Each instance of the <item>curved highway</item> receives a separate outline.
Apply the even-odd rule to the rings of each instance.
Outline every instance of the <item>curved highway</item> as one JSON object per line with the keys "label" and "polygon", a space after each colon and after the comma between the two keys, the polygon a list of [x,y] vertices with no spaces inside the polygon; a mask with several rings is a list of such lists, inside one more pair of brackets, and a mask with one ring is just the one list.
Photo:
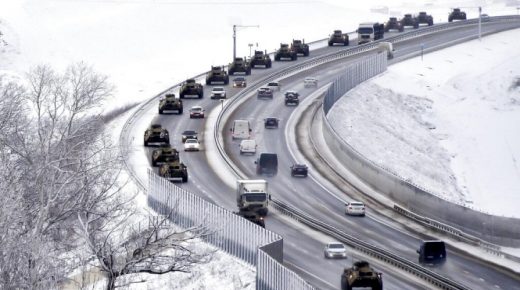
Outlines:
{"label": "curved highway", "polygon": [[[254,97],[242,104],[230,121],[234,119],[249,119],[253,125],[255,138],[259,144],[259,152],[275,152],[279,154],[280,170],[278,175],[268,179],[271,192],[277,197],[326,222],[362,239],[400,254],[411,260],[417,260],[416,250],[420,237],[404,233],[371,218],[370,209],[366,218],[344,217],[342,204],[311,178],[296,180],[290,177],[288,169],[293,160],[286,144],[295,140],[285,140],[284,126],[293,109],[283,105],[281,93],[276,94],[274,100],[258,100]],[[339,276],[343,267],[362,256],[354,252],[348,260],[325,260],[322,255],[323,245],[328,239],[319,234],[303,230],[283,216],[271,213],[267,221],[267,228],[281,234],[285,241],[284,253],[287,264],[313,284],[321,288],[335,289],[339,288]],[[211,86],[207,86],[204,99],[184,99],[184,115],[157,115],[157,103],[152,102],[143,108],[139,120],[134,121],[129,132],[129,159],[140,178],[146,179],[145,168],[149,167],[150,149],[145,149],[142,144],[143,132],[150,123],[160,123],[169,130],[172,145],[182,151],[181,132],[187,129],[193,129],[201,133],[204,129],[206,119],[189,119],[187,112],[192,105],[202,105],[207,112],[221,105],[219,101],[209,99]],[[202,137],[202,152],[181,152],[181,158],[188,167],[190,178],[188,183],[178,185],[230,210],[235,210],[235,189],[227,186],[212,169],[204,151],[205,141]],[[455,252],[449,252],[448,262],[442,267],[434,270],[457,281],[462,281],[473,289],[489,289],[498,287],[502,289],[520,289],[518,280]],[[302,78],[307,75],[319,76],[321,86],[333,79],[336,73],[352,59],[321,66],[281,81],[284,89],[298,89],[303,99],[314,90],[302,89]],[[476,26],[471,26],[454,30],[400,43],[395,46],[397,54],[405,54],[411,51],[416,51],[420,42],[430,45],[476,33]],[[385,274],[385,289],[418,289],[425,288],[422,283],[386,267],[384,264],[373,261],[374,265]],[[253,178],[257,178],[254,172],[254,157],[238,155],[238,143],[225,136],[225,144],[228,154],[243,171]],[[293,64],[289,62],[273,62],[273,69],[255,69],[247,79],[250,84],[262,77]],[[264,130],[262,121],[265,116],[274,116],[281,119],[281,128],[272,130]],[[325,47],[311,51],[311,57],[322,55],[344,47]],[[483,25],[483,31],[506,28],[507,24]],[[228,98],[232,97],[240,90],[227,86]],[[328,189],[341,198],[348,200],[342,191],[337,189]],[[230,124],[224,126],[229,129]]]}

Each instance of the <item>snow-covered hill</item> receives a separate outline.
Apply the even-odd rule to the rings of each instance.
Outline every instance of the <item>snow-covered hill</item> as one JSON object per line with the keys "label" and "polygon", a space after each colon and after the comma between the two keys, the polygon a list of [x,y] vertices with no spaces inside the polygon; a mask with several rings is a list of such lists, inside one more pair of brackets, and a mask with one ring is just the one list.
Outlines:
{"label": "snow-covered hill", "polygon": [[339,122],[343,128],[339,133],[366,156],[408,180],[420,185],[444,198],[498,215],[520,217],[517,205],[520,199],[520,45],[516,40],[520,35],[520,30],[517,29],[469,42],[426,55],[423,60],[416,58],[389,67],[387,72],[359,86],[346,98],[341,99],[330,113],[331,123]]}

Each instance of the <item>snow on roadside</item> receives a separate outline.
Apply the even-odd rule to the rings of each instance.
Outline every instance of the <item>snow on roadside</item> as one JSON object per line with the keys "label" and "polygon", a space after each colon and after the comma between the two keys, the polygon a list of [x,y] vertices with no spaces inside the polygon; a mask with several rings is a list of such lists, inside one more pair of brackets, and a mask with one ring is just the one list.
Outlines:
{"label": "snow on roadside", "polygon": [[341,124],[340,135],[366,156],[408,180],[421,186],[446,199],[499,215],[520,217],[517,204],[520,190],[520,120],[520,43],[515,41],[520,35],[519,29],[485,37],[480,44],[477,40],[439,51],[425,56],[424,61],[416,58],[389,67],[387,72],[361,85],[337,103],[329,115],[333,123]]}

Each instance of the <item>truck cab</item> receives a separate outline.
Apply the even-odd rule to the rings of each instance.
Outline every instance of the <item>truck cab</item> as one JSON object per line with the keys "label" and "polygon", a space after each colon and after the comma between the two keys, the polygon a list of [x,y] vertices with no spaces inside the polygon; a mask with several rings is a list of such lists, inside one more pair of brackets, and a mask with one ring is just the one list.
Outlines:
{"label": "truck cab", "polygon": [[357,31],[358,33],[358,44],[368,43],[369,42],[377,40],[383,38],[384,32],[384,24],[380,24],[376,22],[368,22],[366,23],[361,23]]}
{"label": "truck cab", "polygon": [[240,211],[252,211],[257,213],[260,215],[265,216],[268,211],[268,203],[269,197],[267,189],[267,180],[237,180],[237,206]]}

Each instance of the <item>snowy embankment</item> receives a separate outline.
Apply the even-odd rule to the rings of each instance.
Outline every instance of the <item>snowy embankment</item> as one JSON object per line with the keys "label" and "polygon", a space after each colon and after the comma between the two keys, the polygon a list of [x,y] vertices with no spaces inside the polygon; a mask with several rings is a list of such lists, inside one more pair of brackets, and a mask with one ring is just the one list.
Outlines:
{"label": "snowy embankment", "polygon": [[516,40],[520,35],[520,30],[512,30],[469,42],[426,55],[423,60],[416,58],[391,66],[387,72],[357,87],[337,103],[329,114],[329,118],[342,137],[368,158],[403,177],[450,201],[461,202],[468,206],[498,215],[520,217],[517,204],[520,200],[520,92],[520,43]]}

